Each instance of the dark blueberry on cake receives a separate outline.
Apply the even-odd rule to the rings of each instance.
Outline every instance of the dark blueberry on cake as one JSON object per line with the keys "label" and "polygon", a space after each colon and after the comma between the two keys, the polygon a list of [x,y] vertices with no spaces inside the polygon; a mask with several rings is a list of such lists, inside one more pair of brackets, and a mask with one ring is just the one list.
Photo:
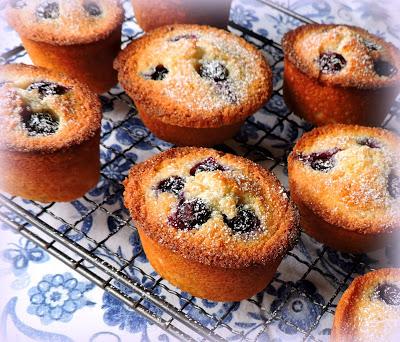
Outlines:
{"label": "dark blueberry on cake", "polygon": [[232,219],[228,219],[224,216],[224,221],[229,228],[235,233],[247,233],[258,230],[260,227],[260,221],[252,210],[246,209],[242,206],[239,206],[237,210],[237,215]]}
{"label": "dark blueberry on cake", "polygon": [[400,197],[400,177],[392,172],[389,176],[388,179],[388,191],[391,197],[395,198],[396,199]]}
{"label": "dark blueberry on cake", "polygon": [[45,1],[38,6],[36,10],[37,17],[41,19],[57,19],[60,15],[59,6],[58,2],[55,2]]}
{"label": "dark blueberry on cake", "polygon": [[335,154],[340,151],[340,150],[336,148],[331,150],[322,152],[314,153],[311,154],[307,156],[300,156],[299,159],[304,162],[308,163],[311,167],[312,168],[317,171],[327,172],[335,166],[336,162],[334,158]]}
{"label": "dark blueberry on cake", "polygon": [[177,195],[181,192],[185,185],[185,180],[181,177],[177,176],[173,176],[163,180],[158,184],[157,189],[158,190],[162,192],[170,192],[176,195]]}
{"label": "dark blueberry on cake", "polygon": [[31,84],[26,90],[31,91],[35,89],[39,92],[40,98],[44,98],[45,96],[56,95],[62,95],[66,93],[66,92],[70,89],[66,87],[52,82],[42,81],[40,82],[36,82]]}
{"label": "dark blueberry on cake", "polygon": [[27,5],[26,0],[11,0],[10,3],[11,7],[16,9],[20,9],[26,6]]}
{"label": "dark blueberry on cake", "polygon": [[87,1],[83,3],[83,7],[86,12],[91,16],[99,16],[103,13],[102,12],[99,6],[96,2],[92,1]]}
{"label": "dark blueberry on cake", "polygon": [[378,141],[372,138],[368,137],[364,138],[362,138],[357,141],[358,144],[364,146],[368,146],[370,148],[379,148],[381,147]]}
{"label": "dark blueberry on cake", "polygon": [[374,69],[376,73],[380,76],[385,76],[387,77],[395,75],[397,73],[397,69],[395,66],[388,62],[380,59],[381,60],[374,61]]}
{"label": "dark blueberry on cake", "polygon": [[175,213],[169,217],[168,222],[174,227],[181,230],[188,229],[192,229],[200,226],[209,220],[211,216],[211,211],[205,202],[200,199],[193,199],[191,200],[181,200],[178,205],[177,209]]}
{"label": "dark blueberry on cake", "polygon": [[379,299],[389,305],[393,305],[396,306],[400,305],[400,288],[394,284],[386,283],[379,285],[376,290],[376,293]]}
{"label": "dark blueberry on cake", "polygon": [[27,131],[29,136],[47,136],[56,133],[59,127],[59,120],[52,114],[48,112],[32,112],[30,108],[26,107],[21,115],[22,117],[22,124],[23,128]]}
{"label": "dark blueberry on cake", "polygon": [[159,81],[165,79],[165,78],[169,72],[169,70],[162,65],[158,65],[151,71],[143,74],[144,79],[153,80]]}
{"label": "dark blueberry on cake", "polygon": [[193,40],[197,39],[197,36],[194,34],[181,34],[183,35],[179,35],[174,37],[170,39],[171,42],[175,42],[179,41],[183,39],[188,40]]}
{"label": "dark blueberry on cake", "polygon": [[332,52],[327,52],[322,54],[321,53],[319,60],[319,66],[322,73],[327,74],[333,74],[337,73],[343,69],[347,63],[344,57],[340,54]]}
{"label": "dark blueberry on cake", "polygon": [[199,163],[193,166],[190,171],[190,175],[194,176],[196,174],[199,172],[203,172],[205,171],[210,172],[219,170],[221,171],[225,171],[225,168],[217,162],[214,158],[210,157]]}
{"label": "dark blueberry on cake", "polygon": [[215,82],[219,82],[226,81],[229,75],[228,69],[220,62],[218,61],[213,60],[211,61],[207,61],[201,64],[199,69],[199,73],[201,77],[213,80]]}

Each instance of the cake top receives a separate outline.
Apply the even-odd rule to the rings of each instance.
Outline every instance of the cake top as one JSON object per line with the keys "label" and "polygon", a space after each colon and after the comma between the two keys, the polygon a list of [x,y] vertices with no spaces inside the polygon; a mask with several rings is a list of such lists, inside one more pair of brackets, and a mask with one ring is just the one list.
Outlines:
{"label": "cake top", "polygon": [[400,340],[400,269],[381,269],[377,271],[371,272],[354,280],[340,301],[336,313],[333,337],[332,341],[353,341],[357,342],[366,341],[382,341],[387,342]]}
{"label": "cake top", "polygon": [[56,45],[63,45],[82,44],[94,42],[105,38],[111,34],[114,30],[122,24],[124,13],[123,8],[119,0],[73,0],[69,1],[57,0],[9,0],[6,15],[7,19],[12,27],[23,37],[36,41],[48,43]]}
{"label": "cake top", "polygon": [[0,127],[2,127],[2,133],[0,137],[0,149],[27,152],[50,152],[66,148],[84,141],[92,137],[99,131],[101,122],[101,106],[97,96],[90,91],[87,87],[74,80],[42,68],[20,64],[8,64],[0,67]]}
{"label": "cake top", "polygon": [[297,213],[279,182],[272,174],[249,160],[210,149],[198,148],[176,148],[160,154],[134,167],[125,181],[125,204],[130,211],[137,227],[143,230],[153,240],[188,258],[203,263],[223,267],[237,268],[266,263],[282,255],[294,245],[298,231],[298,218]]}
{"label": "cake top", "polygon": [[200,127],[215,127],[240,122],[260,108],[270,96],[272,90],[271,71],[262,53],[243,39],[223,30],[197,25],[174,25],[157,29],[134,41],[121,52],[115,63],[115,67],[119,72],[119,80],[130,96],[143,108],[157,116],[163,122],[179,126]]}
{"label": "cake top", "polygon": [[318,215],[331,224],[362,233],[374,233],[400,231],[400,138],[388,131],[380,128],[375,128],[338,124],[334,125],[323,126],[303,135],[297,143],[289,157],[289,172],[291,181],[301,195],[302,201]]}
{"label": "cake top", "polygon": [[392,44],[387,42],[363,29],[357,27],[344,25],[311,24],[299,27],[285,34],[282,42],[286,58],[305,74],[324,83],[364,89],[371,89],[390,86],[400,86],[400,51]]}

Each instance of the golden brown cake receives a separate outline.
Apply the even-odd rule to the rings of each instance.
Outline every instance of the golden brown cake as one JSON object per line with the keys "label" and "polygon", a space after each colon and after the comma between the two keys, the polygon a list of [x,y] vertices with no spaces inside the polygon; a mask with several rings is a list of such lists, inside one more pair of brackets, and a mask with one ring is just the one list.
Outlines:
{"label": "golden brown cake", "polygon": [[305,119],[319,126],[332,123],[358,124],[370,126],[377,126],[381,124],[388,113],[400,89],[400,51],[393,45],[361,28],[343,25],[335,25],[315,24],[302,26],[285,34],[282,42],[285,56],[284,75],[284,99],[289,108]]}
{"label": "golden brown cake", "polygon": [[115,66],[119,73],[119,80],[129,95],[134,100],[143,121],[150,130],[161,139],[180,145],[210,146],[220,143],[233,136],[239,129],[245,119],[256,111],[269,99],[272,90],[271,71],[262,54],[253,46],[242,39],[225,31],[205,26],[189,25],[175,25],[157,29],[130,44],[116,59]]}
{"label": "golden brown cake", "polygon": [[212,27],[226,28],[228,24],[231,4],[232,0],[217,0],[219,1],[209,0],[196,1],[190,0],[132,0],[135,16],[140,27],[145,31],[149,31],[161,26],[181,23],[182,24],[200,24],[214,26]]}
{"label": "golden brown cake", "polygon": [[20,64],[0,66],[0,126],[2,130],[0,137],[0,189],[14,195],[43,202],[68,201],[78,198],[96,185],[99,177],[99,143],[101,116],[101,107],[98,98],[87,87],[74,80],[42,68]]}
{"label": "golden brown cake", "polygon": [[48,68],[65,74],[87,84],[95,92],[100,93],[107,90],[117,83],[117,75],[113,67],[113,61],[120,50],[121,30],[124,14],[122,6],[118,0],[75,0],[71,1],[49,0],[22,0],[18,1],[11,1],[7,10],[7,18],[10,24],[19,34],[23,44],[34,64]]}
{"label": "golden brown cake", "polygon": [[235,301],[250,297],[260,291],[269,283],[284,255],[294,244],[298,234],[298,215],[279,182],[273,174],[254,163],[243,158],[209,149],[188,147],[173,149],[160,154],[134,167],[125,181],[124,199],[138,230],[146,256],[153,267],[160,275],[179,288],[196,296],[218,301]]}
{"label": "golden brown cake", "polygon": [[292,200],[296,203],[300,211],[302,228],[310,235],[327,245],[341,251],[358,253],[378,249],[400,235],[400,138],[385,129],[336,124],[314,129],[309,133],[304,134],[296,144],[288,160],[289,182]]}
{"label": "golden brown cake", "polygon": [[330,342],[363,342],[367,341],[382,342],[396,342],[400,340],[400,269],[381,269],[356,278],[345,292],[340,300],[336,310],[333,327]]}

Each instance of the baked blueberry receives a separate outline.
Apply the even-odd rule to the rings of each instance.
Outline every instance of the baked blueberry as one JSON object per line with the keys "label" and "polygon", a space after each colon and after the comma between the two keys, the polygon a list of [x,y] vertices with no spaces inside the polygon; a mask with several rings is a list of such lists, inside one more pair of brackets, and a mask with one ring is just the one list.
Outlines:
{"label": "baked blueberry", "polygon": [[392,173],[389,174],[388,181],[388,191],[391,197],[395,198],[396,199],[400,197],[400,177],[392,172]]}
{"label": "baked blueberry", "polygon": [[196,199],[186,200],[182,199],[179,203],[177,207],[176,212],[171,215],[168,220],[169,224],[178,229],[184,230],[185,229],[192,229],[200,226],[209,220],[211,216],[211,210],[204,201],[200,199]]}
{"label": "baked blueberry", "polygon": [[314,170],[319,171],[326,172],[333,168],[336,164],[336,161],[334,157],[340,150],[336,148],[331,150],[320,152],[313,153],[309,155],[299,157],[300,160],[310,165]]}
{"label": "baked blueberry", "polygon": [[239,206],[237,209],[237,215],[233,219],[229,219],[224,216],[224,221],[229,228],[235,233],[247,233],[258,230],[260,227],[260,221],[256,215],[251,209],[247,209],[243,206]]}
{"label": "baked blueberry", "polygon": [[160,81],[166,78],[166,77],[169,72],[169,70],[162,65],[157,65],[153,70],[147,73],[144,73],[143,76],[145,79],[152,80]]}
{"label": "baked blueberry", "polygon": [[218,61],[214,60],[210,61],[206,61],[201,64],[199,68],[199,73],[201,77],[213,80],[215,82],[219,82],[226,81],[229,75],[229,72],[225,65]]}
{"label": "baked blueberry", "polygon": [[102,13],[102,11],[97,3],[93,1],[86,1],[83,3],[83,7],[86,12],[91,16],[100,16]]}
{"label": "baked blueberry", "polygon": [[59,127],[59,120],[52,114],[48,112],[32,112],[30,108],[26,107],[21,115],[22,117],[22,126],[27,132],[29,136],[47,136],[56,133]]}
{"label": "baked blueberry", "polygon": [[383,283],[378,286],[376,290],[376,293],[379,299],[389,305],[393,305],[396,306],[400,305],[400,289],[397,285],[388,283]]}
{"label": "baked blueberry", "polygon": [[210,157],[203,161],[193,166],[190,171],[190,175],[194,176],[196,174],[199,172],[210,172],[219,170],[221,171],[225,171],[225,168],[217,162],[214,158]]}
{"label": "baked blueberry", "polygon": [[343,69],[347,63],[344,57],[340,54],[332,52],[325,52],[327,53],[322,53],[319,58],[319,63],[320,71],[325,74],[333,74],[337,73]]}
{"label": "baked blueberry", "polygon": [[369,137],[364,137],[366,138],[362,138],[357,141],[358,144],[364,146],[368,146],[370,148],[379,148],[381,147],[378,141],[374,139]]}
{"label": "baked blueberry", "polygon": [[55,2],[45,1],[38,6],[36,10],[36,14],[38,18],[43,19],[57,19],[60,15],[59,5],[58,2]]}
{"label": "baked blueberry", "polygon": [[27,90],[30,91],[37,89],[41,98],[52,95],[62,95],[66,93],[66,92],[70,89],[66,87],[56,83],[45,81],[41,81],[39,82],[35,82],[28,86]]}
{"label": "baked blueberry", "polygon": [[158,190],[162,192],[170,192],[176,195],[180,194],[183,189],[185,185],[185,181],[184,178],[177,176],[173,176],[163,180],[158,184],[157,189]]}
{"label": "baked blueberry", "polygon": [[380,76],[384,76],[387,77],[395,75],[397,73],[397,69],[395,66],[388,62],[381,59],[374,61],[374,69],[376,73]]}

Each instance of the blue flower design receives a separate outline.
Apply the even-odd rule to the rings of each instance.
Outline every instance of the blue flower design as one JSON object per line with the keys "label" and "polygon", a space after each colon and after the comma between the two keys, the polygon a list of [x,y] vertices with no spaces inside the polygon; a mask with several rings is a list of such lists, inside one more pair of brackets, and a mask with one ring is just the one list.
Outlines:
{"label": "blue flower design", "polygon": [[369,265],[376,263],[378,261],[371,258],[366,254],[359,254],[360,261],[356,264],[354,264],[354,257],[350,254],[339,252],[333,249],[327,248],[325,256],[321,259],[321,263],[325,270],[330,273],[333,271],[338,273],[344,276],[352,271],[360,274],[364,274],[368,264]]}
{"label": "blue flower design", "polygon": [[43,324],[48,324],[54,321],[67,322],[71,320],[75,312],[85,306],[90,306],[96,304],[86,299],[84,294],[95,287],[93,283],[79,281],[68,273],[63,274],[47,275],[34,287],[29,290],[30,304],[28,308],[28,313],[38,316]]}
{"label": "blue flower design", "polygon": [[[239,132],[235,137],[235,138],[238,142],[245,143],[249,141],[247,140],[253,139],[253,140],[258,138],[258,130],[256,126],[251,124],[247,122],[245,122],[245,123],[241,128]],[[253,122],[255,121],[255,120],[252,116],[249,120]]]}
{"label": "blue flower design", "polygon": [[374,1],[364,1],[366,0],[361,1],[359,0],[358,3],[360,4],[356,9],[357,12],[358,10],[361,14],[361,18],[365,19],[369,19],[369,18],[375,21],[382,21],[384,22],[391,18],[386,8],[380,5],[378,2]]}
{"label": "blue flower design", "polygon": [[[147,327],[150,322],[135,310],[129,307],[110,293],[105,292],[103,296],[103,302],[102,309],[105,309],[103,318],[105,323],[111,326],[118,326],[121,330],[125,330],[132,333],[142,332],[142,341],[148,341],[147,331]],[[147,287],[153,286],[155,282],[146,277],[141,277],[134,272],[129,275],[133,280],[138,282]],[[131,289],[117,282],[116,286],[125,294],[133,297],[134,300],[139,298],[139,296],[133,293]],[[157,315],[161,316],[162,312],[159,308],[145,300],[141,304]],[[158,287],[152,292],[158,295],[161,293]],[[155,271],[150,275],[156,276]]]}
{"label": "blue flower design", "polygon": [[125,178],[129,170],[137,159],[136,153],[128,152],[123,155],[126,157],[115,157],[116,154],[122,153],[123,150],[121,146],[117,144],[113,144],[107,149],[101,149],[100,156],[103,166],[102,172],[105,177],[102,177],[96,187],[88,193],[90,196],[107,198],[106,203],[111,205],[118,202],[123,206],[121,193],[122,186],[120,185],[121,181]]}
{"label": "blue flower design", "polygon": [[[301,280],[294,284],[291,282],[284,283],[277,291],[277,299],[274,300],[271,305],[271,311],[273,312],[281,306],[280,314],[283,319],[279,321],[278,327],[283,332],[291,335],[296,333],[298,331],[292,325],[292,324],[306,331],[310,329],[320,313],[322,312],[322,307],[325,303],[324,298],[318,293],[314,284],[307,280]],[[292,291],[293,285],[296,289],[296,291]]]}
{"label": "blue flower design", "polygon": [[9,244],[10,248],[5,249],[3,253],[4,258],[9,262],[12,263],[13,271],[16,275],[20,275],[21,273],[25,272],[30,262],[37,263],[42,263],[48,261],[48,256],[46,252],[41,248],[31,241],[24,238],[19,238],[18,244],[14,243]]}
{"label": "blue flower design", "polygon": [[241,5],[236,5],[238,6],[233,7],[231,11],[231,17],[234,22],[241,25],[246,28],[250,30],[253,26],[253,23],[257,22],[259,19],[256,15],[254,10],[246,8],[245,7]]}
{"label": "blue flower design", "polygon": [[[240,303],[238,302],[227,302],[221,303],[193,297],[191,301],[198,306],[189,305],[186,314],[190,317],[204,326],[209,326],[216,322],[215,320],[207,315],[201,310],[196,306],[204,307],[206,312],[208,312],[212,309],[217,309],[213,316],[216,317],[220,317],[225,316],[223,321],[226,324],[230,323],[233,317],[233,312],[239,309]],[[180,293],[184,298],[189,299],[193,296],[185,292]],[[183,306],[188,302],[183,299],[180,299],[180,305]],[[224,315],[228,310],[230,311],[228,315]]]}

